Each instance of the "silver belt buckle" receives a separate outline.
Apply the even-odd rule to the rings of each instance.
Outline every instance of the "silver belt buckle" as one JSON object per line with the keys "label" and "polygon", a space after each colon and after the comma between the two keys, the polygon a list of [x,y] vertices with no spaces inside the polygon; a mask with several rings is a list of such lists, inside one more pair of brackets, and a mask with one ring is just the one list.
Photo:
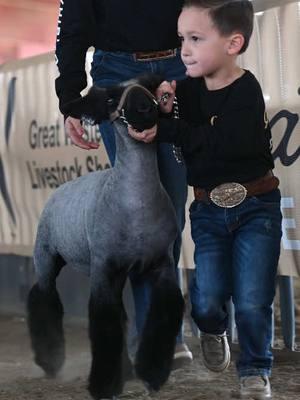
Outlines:
{"label": "silver belt buckle", "polygon": [[226,183],[220,185],[213,189],[210,193],[210,198],[213,203],[220,207],[227,208],[231,208],[235,207],[240,204],[244,201],[247,195],[247,189],[242,185],[238,183],[234,182]]}

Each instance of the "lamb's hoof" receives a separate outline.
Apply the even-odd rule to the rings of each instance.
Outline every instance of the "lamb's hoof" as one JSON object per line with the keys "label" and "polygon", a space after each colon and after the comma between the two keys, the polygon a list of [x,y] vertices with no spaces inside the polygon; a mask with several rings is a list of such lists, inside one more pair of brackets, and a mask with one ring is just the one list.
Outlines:
{"label": "lamb's hoof", "polygon": [[101,398],[98,400],[117,400],[119,399],[115,396],[108,398]]}
{"label": "lamb's hoof", "polygon": [[62,369],[64,362],[65,357],[64,348],[61,348],[56,351],[54,351],[52,356],[47,355],[45,351],[41,352],[37,355],[35,357],[35,363],[41,368],[42,368],[47,378],[54,378],[59,374]]}
{"label": "lamb's hoof", "polygon": [[35,359],[36,364],[41,368],[42,368],[45,374],[45,377],[48,379],[53,379],[57,377],[61,370],[61,365],[54,365],[50,363],[46,363],[43,359],[42,361],[40,360]]}
{"label": "lamb's hoof", "polygon": [[45,378],[50,379],[55,379],[57,377],[58,373],[59,372],[53,371],[44,371],[45,373]]}
{"label": "lamb's hoof", "polygon": [[[100,389],[96,387],[92,387],[91,384],[88,386],[88,390],[91,396],[94,400],[117,400],[118,398],[118,396],[121,392],[121,390],[106,390]],[[112,393],[117,393],[117,395],[115,394]]]}
{"label": "lamb's hoof", "polygon": [[148,382],[144,381],[143,380],[143,384],[145,387],[146,391],[146,395],[151,397],[158,393],[158,390],[153,389]]}

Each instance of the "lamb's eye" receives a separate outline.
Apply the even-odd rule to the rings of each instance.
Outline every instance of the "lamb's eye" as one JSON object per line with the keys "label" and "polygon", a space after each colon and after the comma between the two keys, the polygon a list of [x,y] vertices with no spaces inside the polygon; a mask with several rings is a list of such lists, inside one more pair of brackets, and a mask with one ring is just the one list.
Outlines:
{"label": "lamb's eye", "polygon": [[109,98],[107,101],[107,103],[110,107],[111,106],[114,104],[114,99],[113,98]]}

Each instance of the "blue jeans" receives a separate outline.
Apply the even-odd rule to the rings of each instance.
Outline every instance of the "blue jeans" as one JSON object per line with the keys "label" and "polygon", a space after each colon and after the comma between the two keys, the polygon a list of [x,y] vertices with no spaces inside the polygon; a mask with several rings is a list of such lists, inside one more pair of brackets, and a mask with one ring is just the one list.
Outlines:
{"label": "blue jeans", "polygon": [[[120,52],[107,52],[100,50],[96,50],[94,54],[91,73],[94,84],[100,87],[107,87],[133,78],[144,73],[148,72],[160,74],[167,80],[182,80],[185,76],[185,68],[181,60],[179,50],[176,57],[152,61],[135,61],[132,54]],[[182,232],[185,222],[185,206],[187,195],[186,170],[184,163],[178,164],[173,155],[172,145],[168,144],[160,144],[158,147],[158,163],[161,181],[172,201],[175,208],[180,232]],[[146,312],[149,306],[151,293],[150,287],[147,281],[142,282],[134,277],[133,273],[130,278],[133,292],[136,314],[136,327],[139,334],[140,334],[145,321]],[[114,164],[116,149],[114,131],[112,125],[108,120],[100,125],[101,135],[112,166]],[[181,244],[181,233],[177,239],[174,246],[174,256],[176,268],[176,272],[178,276],[177,266],[179,259]],[[178,338],[178,342],[182,342],[182,332]]]}
{"label": "blue jeans", "polygon": [[270,350],[272,335],[272,305],[275,293],[275,281],[280,250],[281,230],[280,191],[277,189],[266,194],[255,197],[246,198],[240,205],[233,208],[224,209],[212,204],[195,201],[191,204],[190,212],[192,236],[195,244],[195,260],[196,270],[191,285],[192,316],[200,331],[213,334],[222,334],[227,328],[228,316],[225,305],[231,297],[235,306],[235,317],[240,347],[240,356],[237,362],[237,368],[239,376],[255,375],[270,375],[273,357]]}

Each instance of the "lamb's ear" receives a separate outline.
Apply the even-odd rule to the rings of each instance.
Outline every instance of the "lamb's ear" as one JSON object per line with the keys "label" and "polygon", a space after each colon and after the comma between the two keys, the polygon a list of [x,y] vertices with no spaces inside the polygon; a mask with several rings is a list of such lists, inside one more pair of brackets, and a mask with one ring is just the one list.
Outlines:
{"label": "lamb's ear", "polygon": [[93,124],[100,123],[104,120],[109,119],[109,106],[108,102],[109,98],[106,89],[98,88],[93,86],[89,91],[87,95],[84,96],[66,104],[64,108],[65,114],[69,115],[75,118],[82,119],[86,120],[88,123]]}

